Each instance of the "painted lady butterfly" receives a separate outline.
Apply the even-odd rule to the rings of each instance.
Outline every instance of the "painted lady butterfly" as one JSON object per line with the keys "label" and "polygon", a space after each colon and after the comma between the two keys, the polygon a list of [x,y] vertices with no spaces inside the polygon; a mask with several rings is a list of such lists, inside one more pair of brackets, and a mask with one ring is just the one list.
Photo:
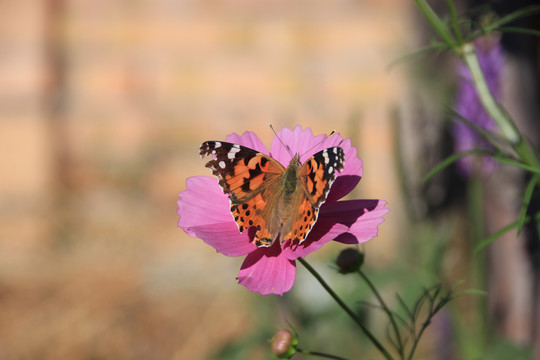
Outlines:
{"label": "painted lady butterfly", "polygon": [[255,231],[253,242],[259,247],[269,247],[279,236],[282,243],[291,238],[291,244],[296,240],[300,243],[304,241],[317,219],[319,208],[325,202],[331,186],[337,176],[336,171],[342,171],[344,167],[344,150],[339,147],[330,147],[311,156],[302,166],[299,154],[294,155],[287,168],[269,156],[246,147],[226,142],[216,141],[206,141],[200,147],[201,158],[210,154],[213,158],[206,165],[218,179],[224,193],[228,195],[231,206],[230,210],[241,233],[252,226]]}

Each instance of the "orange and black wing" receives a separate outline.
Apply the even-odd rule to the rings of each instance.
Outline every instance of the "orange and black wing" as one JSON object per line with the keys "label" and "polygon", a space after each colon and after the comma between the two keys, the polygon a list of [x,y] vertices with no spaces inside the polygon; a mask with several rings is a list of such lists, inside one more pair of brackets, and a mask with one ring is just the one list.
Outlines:
{"label": "orange and black wing", "polygon": [[279,162],[264,154],[243,146],[226,142],[216,141],[207,141],[200,146],[200,157],[211,155],[212,159],[206,165],[218,179],[219,184],[222,188],[224,193],[228,195],[231,203],[231,212],[241,232],[250,227],[255,227],[254,243],[258,246],[270,246],[277,235],[270,228],[271,207],[274,206],[275,196],[279,189],[279,185],[285,169]]}
{"label": "orange and black wing", "polygon": [[331,187],[337,176],[337,172],[341,172],[344,167],[345,157],[343,149],[339,147],[333,147],[322,150],[311,157],[301,166],[299,173],[299,178],[303,191],[298,193],[291,223],[290,232],[283,239],[297,239],[299,243],[303,242],[311,230],[318,216],[318,212],[321,205],[325,202]]}

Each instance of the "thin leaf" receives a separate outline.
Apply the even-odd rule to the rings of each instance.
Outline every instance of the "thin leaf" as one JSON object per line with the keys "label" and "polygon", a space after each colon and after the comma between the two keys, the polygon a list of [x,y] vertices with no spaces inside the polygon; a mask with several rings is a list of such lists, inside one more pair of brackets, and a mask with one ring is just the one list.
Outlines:
{"label": "thin leaf", "polygon": [[520,210],[520,214],[519,216],[518,223],[517,236],[519,236],[525,223],[525,220],[527,212],[534,190],[540,179],[540,175],[536,174],[537,175],[532,176],[528,183],[524,193],[524,196],[522,206]]}
{"label": "thin leaf", "polygon": [[401,306],[405,311],[411,320],[413,320],[413,315],[409,308],[399,294],[396,294],[398,301]]}
{"label": "thin leaf", "polygon": [[423,181],[425,182],[429,180],[444,169],[461,158],[470,155],[491,155],[493,151],[479,149],[467,150],[469,151],[458,152],[451,155],[446,158],[431,170],[428,174],[424,176]]}
{"label": "thin leaf", "polygon": [[488,292],[483,290],[477,289],[466,289],[452,294],[451,299],[452,300],[463,295],[474,295],[487,296],[488,294]]}
{"label": "thin leaf", "polygon": [[503,25],[510,23],[520,18],[533,15],[540,12],[540,5],[533,5],[516,11],[503,17],[499,18],[495,18],[494,20],[484,23],[480,24],[478,28],[473,31],[470,35],[469,40],[471,41],[477,38],[493,32],[512,32],[530,34],[535,35],[539,35],[537,30],[527,29],[509,26],[507,27]]}
{"label": "thin leaf", "polygon": [[448,7],[450,11],[451,18],[451,22],[454,30],[454,33],[457,39],[458,44],[462,44],[463,43],[461,31],[455,6],[453,0],[447,0]]}
{"label": "thin leaf", "polygon": [[407,320],[400,315],[395,311],[392,311],[393,316],[400,322],[401,322],[401,325],[405,327],[408,327],[408,323]]}
{"label": "thin leaf", "polygon": [[444,105],[445,109],[453,115],[460,121],[464,123],[471,128],[483,139],[500,152],[504,152],[499,143],[499,139],[492,134],[465,117],[448,105]]}
{"label": "thin leaf", "polygon": [[429,292],[428,294],[426,289],[424,293],[418,300],[417,300],[413,308],[413,321],[415,321],[416,322],[420,315],[421,311],[422,308],[425,302],[429,295]]}
{"label": "thin leaf", "polygon": [[523,163],[512,159],[507,157],[503,157],[499,155],[495,154],[492,156],[494,160],[503,164],[512,166],[526,170],[536,175],[540,175],[540,169],[536,167],[529,165]]}
{"label": "thin leaf", "polygon": [[406,54],[391,62],[386,68],[387,71],[391,70],[394,67],[400,64],[416,59],[421,56],[433,51],[440,52],[444,50],[449,48],[445,43],[441,42],[434,42],[427,46],[419,48],[419,49],[407,54]]}
{"label": "thin leaf", "polygon": [[393,329],[391,332],[392,327],[390,323],[388,323],[386,329],[386,337],[389,341],[392,346],[396,352],[401,353],[402,353],[402,346],[395,341],[393,337]]}
{"label": "thin leaf", "polygon": [[[498,231],[486,238],[477,245],[474,250],[474,253],[477,253],[496,239],[508,231],[517,226],[518,226],[519,220],[517,220],[512,223],[498,230]],[[526,220],[527,221],[531,218],[527,217]]]}
{"label": "thin leaf", "polygon": [[[475,247],[474,252],[475,254],[481,250],[486,246],[503,234],[515,227],[518,226],[519,219],[512,223],[502,228],[481,242]],[[540,226],[540,212],[538,212],[533,215],[526,216],[524,222],[525,224],[533,219],[537,222],[538,226]]]}
{"label": "thin leaf", "polygon": [[367,301],[361,300],[356,302],[358,303],[358,304],[369,308],[373,308],[379,310],[384,311],[384,308],[377,304],[374,304]]}
{"label": "thin leaf", "polygon": [[500,18],[490,24],[494,27],[500,27],[500,26],[511,22],[520,18],[530,16],[540,12],[540,5],[533,5],[526,7],[522,8],[514,12]]}
{"label": "thin leaf", "polygon": [[451,290],[451,292],[454,292],[456,288],[465,283],[465,280],[463,279],[459,279],[461,280],[456,281],[452,287]]}
{"label": "thin leaf", "polygon": [[416,326],[415,320],[412,313],[404,301],[400,296],[399,294],[396,294],[399,303],[403,309],[405,309],[406,314],[408,315],[409,319],[408,321],[403,320],[403,324],[407,329],[409,336],[413,337],[414,339],[416,332],[415,324]]}
{"label": "thin leaf", "polygon": [[415,0],[417,5],[424,16],[430,23],[434,29],[445,42],[453,49],[457,49],[457,46],[446,26],[425,0]]}
{"label": "thin leaf", "polygon": [[523,28],[517,27],[498,27],[494,29],[496,31],[512,33],[518,33],[525,34],[529,35],[540,36],[540,31],[532,29]]}

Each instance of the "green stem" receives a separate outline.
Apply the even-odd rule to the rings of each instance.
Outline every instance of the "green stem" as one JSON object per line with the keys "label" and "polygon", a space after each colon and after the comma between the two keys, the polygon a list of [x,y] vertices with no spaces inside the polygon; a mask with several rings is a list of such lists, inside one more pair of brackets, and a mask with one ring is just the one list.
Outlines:
{"label": "green stem", "polygon": [[461,50],[462,57],[471,73],[475,87],[477,91],[482,104],[488,113],[493,119],[505,137],[511,144],[515,145],[519,143],[521,137],[509,115],[505,110],[495,99],[490,91],[482,70],[479,61],[472,43],[466,43],[462,45]]}
{"label": "green stem", "polygon": [[[485,238],[485,225],[486,223],[484,218],[485,206],[484,179],[478,176],[474,176],[469,181],[467,195],[467,209],[468,221],[471,226],[470,231],[470,236],[472,244],[477,245]],[[469,351],[473,351],[476,356],[480,357],[483,352],[487,340],[486,336],[491,330],[485,325],[488,324],[486,302],[481,297],[471,297],[469,305],[476,310],[466,314],[466,324],[472,332],[478,335],[473,337],[467,337],[463,340],[467,341]],[[475,257],[468,257],[468,271],[469,277],[473,283],[475,288],[486,288],[487,284],[486,262],[485,253]],[[481,164],[477,163],[478,169],[480,169]],[[468,311],[464,307],[462,310]]]}
{"label": "green stem", "polygon": [[457,48],[456,42],[448,30],[446,26],[425,0],[415,0],[416,3],[419,9],[427,20],[428,20],[434,29],[438,34],[446,43],[449,46],[453,49]]}
{"label": "green stem", "polygon": [[298,258],[297,260],[316,278],[323,287],[329,294],[338,304],[357,324],[362,330],[369,339],[375,346],[384,356],[388,360],[393,360],[392,356],[389,353],[384,347],[364,325],[358,317],[343,301],[333,290],[317,272],[313,267],[302,258]]}
{"label": "green stem", "polygon": [[509,142],[525,163],[536,169],[540,168],[540,161],[535,151],[529,142],[522,137],[507,111],[498,103],[489,89],[474,48],[473,44],[469,43],[464,43],[460,50],[462,58],[471,72],[474,84],[482,104],[488,113],[495,122],[503,135]]}
{"label": "green stem", "polygon": [[390,320],[397,342],[399,354],[403,357],[403,345],[399,330],[393,314],[374,285],[366,275],[360,270],[358,270],[359,275],[360,275],[374,294],[381,306],[388,316]]}
{"label": "green stem", "polygon": [[325,353],[312,351],[304,350],[297,348],[297,352],[308,355],[321,357],[330,359],[341,360],[348,360],[348,359],[334,355]]}
{"label": "green stem", "polygon": [[421,328],[417,335],[416,335],[409,353],[407,360],[412,360],[417,347],[424,332],[430,324],[431,316],[423,323]]}

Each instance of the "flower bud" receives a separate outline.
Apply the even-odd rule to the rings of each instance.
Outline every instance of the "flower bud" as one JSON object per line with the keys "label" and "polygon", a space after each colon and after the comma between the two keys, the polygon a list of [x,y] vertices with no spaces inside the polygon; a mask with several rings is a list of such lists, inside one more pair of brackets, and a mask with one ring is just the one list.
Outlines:
{"label": "flower bud", "polygon": [[337,258],[336,263],[339,269],[339,273],[345,274],[358,271],[362,265],[364,261],[364,254],[360,252],[355,248],[348,248],[341,251]]}
{"label": "flower bud", "polygon": [[296,346],[298,342],[295,334],[293,334],[290,330],[286,329],[281,329],[275,333],[271,340],[271,348],[274,355],[281,359],[290,359],[296,352]]}

